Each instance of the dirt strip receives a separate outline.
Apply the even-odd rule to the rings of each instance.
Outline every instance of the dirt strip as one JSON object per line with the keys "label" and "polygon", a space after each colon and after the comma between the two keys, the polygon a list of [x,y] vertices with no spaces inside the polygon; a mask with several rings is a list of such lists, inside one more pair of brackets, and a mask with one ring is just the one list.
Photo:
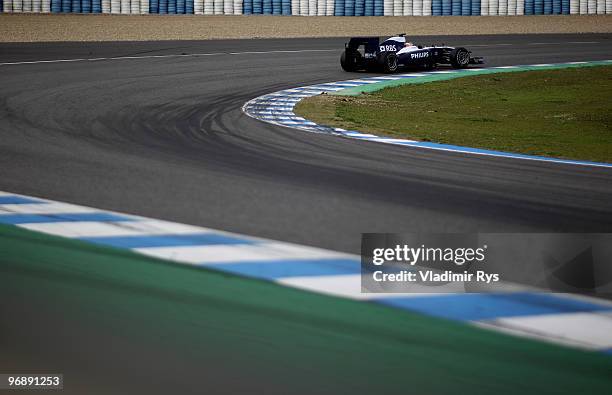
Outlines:
{"label": "dirt strip", "polygon": [[261,16],[143,15],[102,15],[44,14],[0,14],[0,42],[92,41],[133,41],[256,38],[340,37],[362,35],[389,35],[404,31],[412,35],[439,35],[559,33],[612,33],[612,15],[534,16],[520,16],[428,17],[313,17]]}

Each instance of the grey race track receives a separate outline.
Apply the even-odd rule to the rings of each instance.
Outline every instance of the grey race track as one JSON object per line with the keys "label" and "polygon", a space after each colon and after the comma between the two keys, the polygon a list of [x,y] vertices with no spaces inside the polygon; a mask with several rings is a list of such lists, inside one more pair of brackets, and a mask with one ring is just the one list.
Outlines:
{"label": "grey race track", "polygon": [[[448,232],[481,231],[612,231],[612,174],[611,170],[410,149],[307,133],[261,123],[244,115],[240,109],[245,101],[268,92],[294,86],[352,78],[339,70],[338,59],[343,39],[314,40],[282,40],[82,44],[0,44],[0,63],[58,59],[282,50],[337,49],[332,51],[152,58],[123,60],[0,65],[0,189],[102,208],[358,253],[361,232],[431,231]],[[61,371],[66,375],[66,393],[129,393],[198,393],[300,393],[305,382],[317,383],[328,374],[311,367],[300,381],[288,384],[277,375],[284,370],[274,362],[274,352],[250,355],[251,342],[266,343],[264,335],[243,335],[244,328],[224,328],[237,343],[222,357],[170,350],[171,339],[161,338],[153,348],[145,337],[126,331],[134,321],[120,311],[105,315],[99,304],[84,313],[47,302],[26,287],[21,295],[2,291],[0,348],[7,351],[2,366],[40,372]],[[489,59],[489,66],[603,59],[612,58],[612,36],[578,35],[574,36],[544,36],[450,37],[424,40],[471,46]],[[190,324],[183,299],[171,299],[179,312],[174,324]],[[315,326],[297,326],[298,331],[334,338],[330,330],[316,330]],[[217,326],[212,322],[199,339],[201,350],[211,346],[206,334]],[[284,323],[292,318],[281,316],[282,333],[297,327]],[[257,366],[270,370],[256,380]],[[168,328],[162,320],[150,323],[151,327]],[[336,387],[322,388],[320,393],[333,393]],[[105,287],[84,283],[95,292]],[[465,383],[466,377],[442,377]],[[158,333],[175,334],[167,328]],[[139,294],[130,288],[124,294]],[[329,354],[318,352],[320,360]]]}
{"label": "grey race track", "polygon": [[[288,87],[352,78],[340,70],[338,59],[345,39],[298,39],[179,42],[109,43],[0,44],[0,63],[38,60],[207,53],[223,53],[216,55],[8,65],[0,65],[0,190],[31,195],[102,208],[355,253],[359,251],[360,232],[411,232],[612,231],[612,170],[396,147],[314,134],[278,127],[254,120],[241,113],[243,102],[260,95]],[[415,42],[463,45],[486,57],[490,66],[606,59],[612,58],[612,35],[542,35],[534,36],[501,36],[414,38]],[[301,52],[253,53],[274,50],[321,50]],[[251,52],[233,56],[230,52]]]}

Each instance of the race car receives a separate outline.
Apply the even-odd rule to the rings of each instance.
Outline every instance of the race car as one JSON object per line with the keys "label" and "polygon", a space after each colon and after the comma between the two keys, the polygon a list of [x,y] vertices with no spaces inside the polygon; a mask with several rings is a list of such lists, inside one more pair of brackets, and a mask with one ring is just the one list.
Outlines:
{"label": "race car", "polygon": [[470,51],[463,47],[435,46],[427,46],[415,45],[406,41],[405,34],[399,34],[380,43],[379,37],[355,37],[345,44],[345,49],[341,56],[341,65],[344,70],[350,72],[365,70],[366,71],[381,71],[387,73],[392,73],[397,71],[401,68],[411,67],[425,69],[432,69],[441,64],[449,65],[455,68],[466,68],[471,64],[483,64],[485,60],[481,57],[472,57]]}

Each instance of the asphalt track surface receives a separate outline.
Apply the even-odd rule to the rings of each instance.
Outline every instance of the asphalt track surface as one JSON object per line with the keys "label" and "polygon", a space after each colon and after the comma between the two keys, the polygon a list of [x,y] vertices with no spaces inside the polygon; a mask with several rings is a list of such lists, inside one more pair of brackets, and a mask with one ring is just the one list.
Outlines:
{"label": "asphalt track surface", "polygon": [[[547,231],[612,232],[612,171],[605,169],[514,160],[397,147],[313,134],[265,124],[245,116],[240,107],[251,98],[279,89],[355,77],[340,70],[338,58],[344,39],[121,43],[0,44],[0,63],[38,60],[206,53],[216,55],[7,65],[0,66],[0,190],[9,191],[252,235],[357,253],[362,232],[542,232]],[[534,36],[506,36],[414,38],[415,42],[463,45],[486,57],[490,66],[605,59],[612,58],[612,35],[542,35]],[[304,51],[228,55],[216,53],[271,51]]]}
{"label": "asphalt track surface", "polygon": [[[353,78],[338,68],[343,39],[303,39],[188,42],[0,44],[0,64],[43,60],[112,57],[141,57],[128,59],[0,65],[0,190],[303,244],[358,253],[361,232],[612,232],[612,171],[608,169],[506,159],[399,147],[302,132],[259,122],[244,115],[240,108],[247,100],[269,92],[295,86]],[[536,36],[502,36],[414,38],[415,42],[463,45],[486,57],[490,66],[612,59],[612,35],[540,35]],[[28,343],[29,350],[33,350],[38,331],[47,325],[61,342],[62,321],[55,316],[28,314],[28,295],[8,295],[1,299],[14,301],[9,309],[6,303],[1,311],[21,319],[9,325],[5,316],[4,333],[17,333],[23,324],[21,335],[1,340]],[[132,367],[135,375],[146,380],[148,366],[188,369],[184,373],[194,376],[201,367],[176,360],[159,360],[155,350],[120,343],[113,346],[123,347],[143,362]],[[103,350],[112,343],[87,344],[88,334],[67,327],[63,341],[91,347],[91,355],[98,353],[113,362]],[[39,345],[39,357],[49,359],[54,345]],[[26,365],[37,357],[35,351],[22,355]]]}

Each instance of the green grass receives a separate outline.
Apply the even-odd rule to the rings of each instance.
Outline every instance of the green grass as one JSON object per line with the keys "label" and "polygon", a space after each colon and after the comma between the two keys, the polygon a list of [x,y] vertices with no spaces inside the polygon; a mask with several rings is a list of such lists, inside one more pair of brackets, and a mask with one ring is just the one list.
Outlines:
{"label": "green grass", "polygon": [[612,162],[612,66],[595,67],[480,75],[443,81],[386,88],[375,93],[352,96],[321,95],[301,101],[296,108],[296,113],[317,123],[389,136],[448,144],[554,157],[608,162]]}
{"label": "green grass", "polygon": [[[252,381],[277,390],[269,393],[304,392],[322,394],[396,394],[448,394],[453,393],[488,394],[603,393],[612,386],[612,358],[602,354],[580,351],[526,339],[516,338],[466,325],[366,303],[329,297],[287,288],[270,283],[167,262],[128,252],[31,232],[11,226],[0,225],[0,297],[5,301],[19,301],[16,305],[5,306],[5,312],[19,310],[29,314],[27,321],[6,318],[2,326],[6,361],[11,358],[8,346],[24,326],[41,327],[36,339],[29,339],[30,344],[66,344],[51,356],[24,353],[24,344],[16,344],[11,350],[18,350],[20,359],[34,362],[44,356],[60,362],[82,358],[83,363],[105,355],[105,344],[98,339],[119,339],[130,344],[142,344],[144,349],[163,351],[189,359],[194,365],[203,367],[203,377],[209,381],[215,370],[230,369],[247,382]],[[61,334],[54,332],[42,317],[36,318],[42,310],[56,312],[68,331],[97,334],[90,340],[98,351],[91,354],[74,346]],[[74,372],[62,364],[61,371],[74,380]],[[251,392],[266,392],[260,387]],[[234,388],[232,383],[227,383],[226,389]]]}

